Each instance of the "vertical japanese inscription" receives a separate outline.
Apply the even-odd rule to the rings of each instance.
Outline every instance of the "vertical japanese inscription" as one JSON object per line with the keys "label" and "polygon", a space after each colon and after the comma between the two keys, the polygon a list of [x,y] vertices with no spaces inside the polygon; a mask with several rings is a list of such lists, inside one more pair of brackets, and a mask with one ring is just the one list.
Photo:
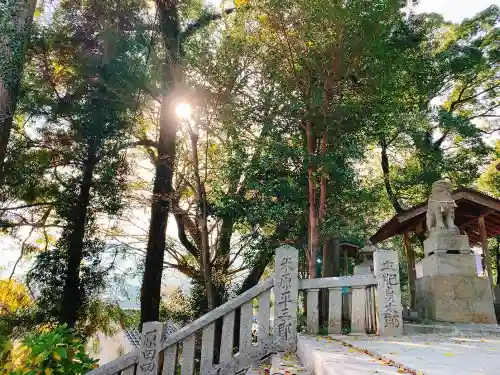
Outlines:
{"label": "vertical japanese inscription", "polygon": [[138,375],[156,375],[158,372],[159,351],[161,347],[161,339],[163,328],[161,323],[157,322],[148,322],[143,324],[143,331],[141,337],[141,344],[139,354]]}
{"label": "vertical japanese inscription", "polygon": [[275,311],[274,334],[281,349],[286,350],[295,350],[296,346],[297,325],[297,307],[298,285],[298,255],[297,250],[291,247],[282,247],[276,250],[275,291]]}
{"label": "vertical japanese inscription", "polygon": [[399,288],[399,281],[397,269],[398,265],[394,262],[390,261],[384,261],[381,265],[382,276],[384,283],[384,295],[382,311],[383,321],[384,327],[399,328],[402,323],[400,320],[398,309],[398,304],[395,299],[396,297],[396,288]]}
{"label": "vertical japanese inscription", "polygon": [[377,280],[378,310],[380,326],[379,329],[381,335],[392,336],[397,336],[402,334],[403,326],[402,316],[401,295],[399,276],[399,271],[398,256],[396,252],[384,250],[377,250],[374,254],[374,261],[375,275]]}

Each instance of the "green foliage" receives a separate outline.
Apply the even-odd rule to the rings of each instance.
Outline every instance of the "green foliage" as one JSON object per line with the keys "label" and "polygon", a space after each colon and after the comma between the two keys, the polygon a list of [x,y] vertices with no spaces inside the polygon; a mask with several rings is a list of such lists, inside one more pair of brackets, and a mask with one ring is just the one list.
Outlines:
{"label": "green foliage", "polygon": [[[402,15],[400,0],[374,0],[367,9],[366,1],[290,0],[236,1],[236,10],[192,34],[182,43],[183,67],[175,66],[175,87],[164,87],[171,68],[168,47],[162,45],[147,2],[140,0],[101,1],[61,0],[49,22],[35,25],[6,164],[5,183],[0,186],[0,225],[12,236],[16,225],[34,225],[37,240],[23,247],[28,255],[39,252],[27,280],[38,287],[37,314],[26,314],[34,322],[53,322],[60,319],[70,269],[77,269],[77,291],[71,295],[80,320],[76,328],[86,336],[119,320],[126,326],[138,327],[137,315],[98,301],[99,293],[107,286],[114,265],[103,265],[114,236],[125,229],[105,231],[103,223],[116,222],[132,209],[150,207],[149,195],[144,199],[149,177],[133,165],[143,165],[144,154],[125,151],[140,138],[157,137],[158,103],[183,98],[193,107],[192,117],[178,126],[171,219],[176,220],[183,239],[166,243],[166,265],[191,278],[191,297],[184,296],[178,289],[161,308],[161,318],[187,323],[208,309],[202,257],[200,214],[204,207],[208,214],[210,269],[218,306],[228,299],[241,272],[249,271],[242,288],[249,287],[261,277],[280,243],[289,243],[303,250],[309,246],[308,200],[313,197],[319,202],[319,189],[311,195],[308,186],[308,168],[315,186],[326,180],[325,217],[320,226],[321,242],[333,236],[357,241],[372,233],[395,209],[404,209],[426,198],[432,181],[449,177],[455,186],[471,186],[483,171],[477,186],[498,197],[497,160],[484,170],[493,157],[483,137],[496,132],[500,90],[499,8],[494,5],[461,24],[448,23],[436,14]],[[177,4],[183,27],[197,25],[189,19],[199,18],[204,25],[214,10],[197,0]],[[0,3],[0,36],[13,32],[15,2]],[[0,78],[7,72],[19,78],[20,60],[0,62]],[[305,123],[312,123],[313,153],[308,149]],[[130,204],[131,189],[140,190],[141,202],[136,206]],[[156,164],[158,149],[147,146],[147,157]],[[17,52],[24,34],[8,41]],[[193,164],[193,132],[200,165]],[[307,265],[301,253],[301,276],[307,277]],[[201,202],[198,197],[197,174],[202,177]],[[402,262],[401,276],[404,280],[407,271]],[[393,247],[403,251],[399,238]],[[322,136],[326,141],[325,149],[320,148]]]}
{"label": "green foliage", "polygon": [[[125,188],[128,163],[125,157],[126,149],[133,140],[131,133],[137,108],[137,86],[141,85],[145,73],[137,69],[144,59],[143,54],[147,44],[145,25],[142,21],[144,14],[144,3],[139,0],[111,4],[97,2],[62,1],[54,13],[52,23],[41,26],[34,45],[23,88],[21,110],[29,116],[43,116],[44,125],[31,130],[28,145],[24,136],[24,147],[28,146],[39,162],[45,161],[45,168],[28,171],[34,179],[51,180],[56,187],[33,192],[33,198],[50,199],[58,223],[63,230],[52,250],[39,255],[27,278],[41,289],[39,305],[49,318],[61,319],[71,296],[75,306],[66,308],[77,310],[82,319],[89,310],[91,301],[104,289],[108,268],[102,266],[102,255],[108,247],[99,231],[98,221],[102,215],[115,216],[122,210],[122,192]],[[23,152],[20,157],[11,159],[12,167],[17,171],[17,162],[24,163],[27,154]],[[68,281],[71,276],[77,280]]]}
{"label": "green foliage", "polygon": [[74,336],[73,332],[64,326],[59,326],[53,329],[43,329],[28,335],[19,343],[6,345],[3,349],[4,357],[6,360],[2,365],[1,374],[10,375],[23,375],[27,374],[32,375],[38,374],[53,375],[83,375],[97,366],[96,361],[91,359],[85,352],[85,344],[81,340]]}

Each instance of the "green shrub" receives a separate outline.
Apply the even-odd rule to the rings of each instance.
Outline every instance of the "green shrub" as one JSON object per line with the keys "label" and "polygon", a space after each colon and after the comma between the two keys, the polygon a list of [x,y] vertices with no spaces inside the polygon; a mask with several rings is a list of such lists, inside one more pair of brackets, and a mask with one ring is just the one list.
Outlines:
{"label": "green shrub", "polygon": [[10,342],[5,345],[3,352],[3,356],[6,360],[0,371],[0,375],[79,375],[84,374],[97,367],[96,361],[92,359],[86,354],[84,342],[74,336],[73,332],[65,326],[59,326],[54,329],[41,329],[34,333],[28,334],[21,342],[14,345]]}

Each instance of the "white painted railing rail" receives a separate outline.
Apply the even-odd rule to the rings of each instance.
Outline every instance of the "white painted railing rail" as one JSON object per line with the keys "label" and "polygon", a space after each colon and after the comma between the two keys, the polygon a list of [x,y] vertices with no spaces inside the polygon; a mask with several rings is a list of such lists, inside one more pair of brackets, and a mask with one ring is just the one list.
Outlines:
{"label": "white painted railing rail", "polygon": [[[329,296],[328,332],[341,333],[343,291],[344,287],[352,288],[351,319],[352,331],[361,333],[377,331],[380,335],[396,335],[402,331],[401,302],[397,253],[390,251],[378,251],[374,253],[374,275],[365,275],[307,280],[298,280],[298,251],[286,245],[276,250],[275,275],[170,335],[163,338],[163,323],[149,322],[143,325],[140,348],[92,371],[87,375],[177,375],[180,369],[180,375],[234,375],[243,371],[252,363],[276,351],[295,351],[297,342],[297,324],[298,290],[304,290],[307,295],[307,327],[310,332],[317,333],[319,329],[318,309],[319,291],[327,288]],[[258,333],[255,341],[252,335],[253,299],[258,299]],[[271,331],[270,320],[271,295],[272,291],[274,295],[274,323]],[[222,319],[222,334],[215,336],[218,319]],[[235,326],[235,315],[239,308],[239,327]],[[239,333],[239,342],[234,344],[235,330]],[[220,335],[220,342],[215,341]]]}

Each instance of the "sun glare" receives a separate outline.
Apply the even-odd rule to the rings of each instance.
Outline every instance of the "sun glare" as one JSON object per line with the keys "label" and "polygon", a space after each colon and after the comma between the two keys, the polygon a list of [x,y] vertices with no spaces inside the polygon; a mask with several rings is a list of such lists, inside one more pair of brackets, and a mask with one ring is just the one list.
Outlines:
{"label": "sun glare", "polygon": [[178,117],[185,120],[185,119],[189,119],[190,116],[192,112],[192,108],[190,104],[186,103],[180,103],[176,105],[176,110],[175,110]]}

